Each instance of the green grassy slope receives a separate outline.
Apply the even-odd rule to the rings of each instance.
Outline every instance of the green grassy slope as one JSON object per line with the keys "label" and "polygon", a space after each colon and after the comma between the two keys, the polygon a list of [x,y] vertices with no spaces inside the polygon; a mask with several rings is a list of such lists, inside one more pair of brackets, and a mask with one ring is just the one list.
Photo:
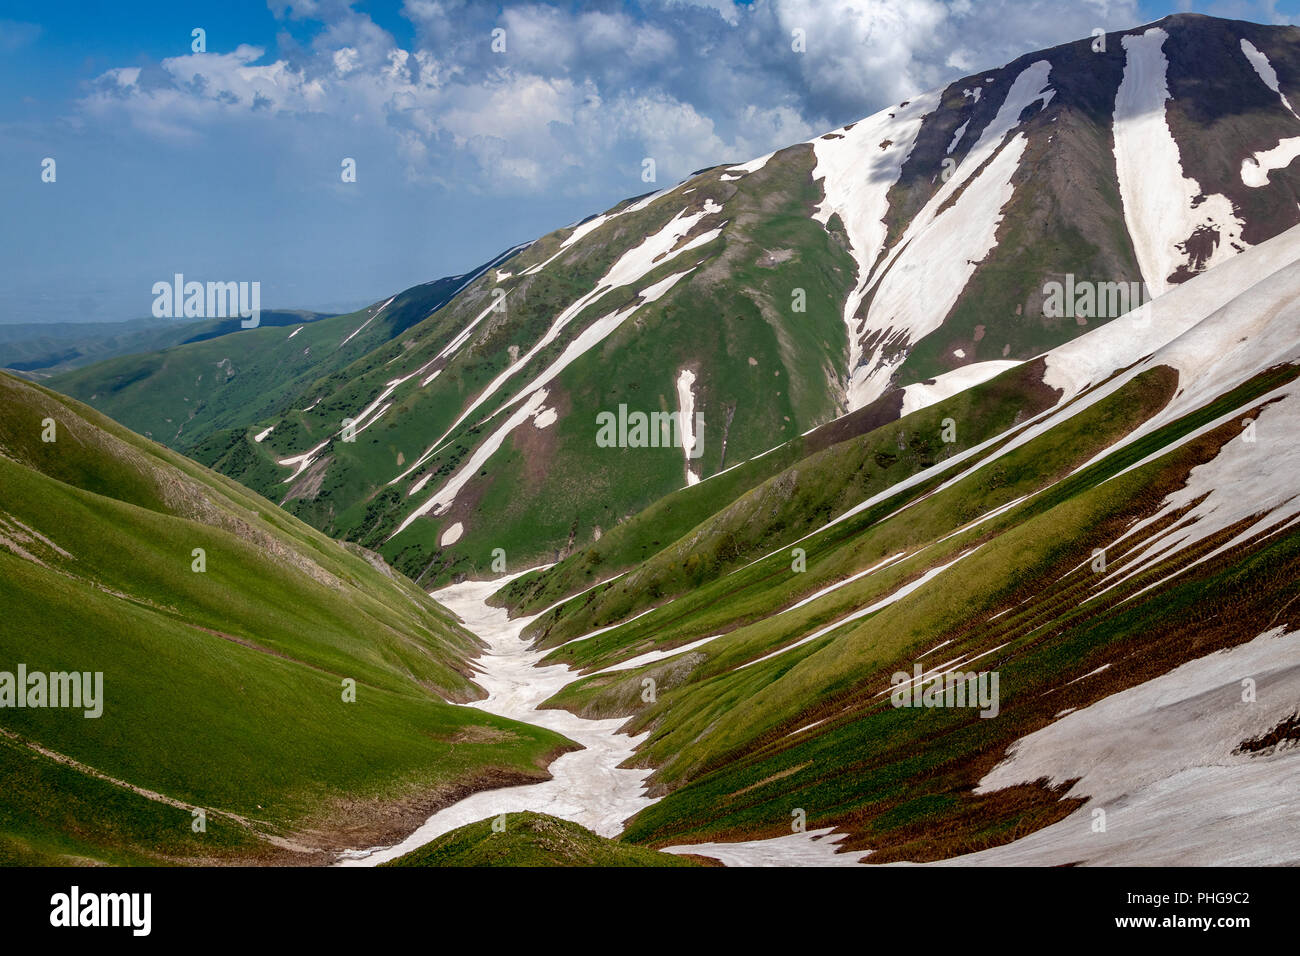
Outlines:
{"label": "green grassy slope", "polygon": [[[120,322],[98,323],[83,322],[0,324],[0,367],[36,380],[120,356],[158,351],[176,346],[231,334],[241,329],[240,319],[186,320],[148,318]],[[295,326],[328,318],[327,314],[293,310],[263,310],[260,315],[261,326]]]}
{"label": "green grassy slope", "polygon": [[307,407],[318,395],[316,385],[404,333],[446,303],[470,278],[457,276],[420,285],[354,313],[295,322],[291,313],[267,313],[257,329],[239,329],[238,320],[191,324],[184,340],[95,363],[91,366],[54,375],[45,384],[92,405],[137,432],[211,464],[217,450],[245,437],[250,438],[296,406]]}
{"label": "green grassy slope", "polygon": [[[689,592],[782,546],[793,543],[852,505],[988,441],[1050,407],[1057,393],[1041,384],[1041,362],[1013,368],[995,379],[898,420],[809,454],[806,437],[749,464],[751,483],[742,483],[743,468],[676,493],[619,527],[611,535],[542,574],[519,578],[501,592],[500,599],[514,608],[536,611],[631,566],[635,573],[583,593],[534,622],[526,633],[549,647]],[[955,442],[943,441],[945,421],[953,421]],[[917,486],[910,494],[919,495],[942,479],[938,477]]]}
{"label": "green grassy slope", "polygon": [[[314,863],[334,849],[392,838],[420,822],[428,810],[471,788],[545,778],[545,764],[570,744],[552,733],[452,704],[482,696],[467,662],[478,642],[409,582],[358,550],[329,540],[249,491],[119,426],[71,400],[5,375],[0,380],[0,670],[103,672],[103,715],[93,720],[67,709],[0,709],[0,757],[7,782],[0,800],[0,859],[57,863],[75,858],[122,862],[265,858]],[[207,833],[191,832],[192,808],[208,811]],[[56,441],[42,441],[45,420],[54,420]],[[344,701],[345,681],[355,682],[355,702]],[[205,570],[195,571],[195,548],[203,551]]]}
{"label": "green grassy slope", "polygon": [[601,837],[575,823],[538,813],[527,812],[504,815],[503,825],[494,830],[495,818],[461,827],[383,866],[404,867],[447,866],[461,867],[523,866],[532,867],[673,867],[702,865],[691,859]]}
{"label": "green grassy slope", "polygon": [[[788,548],[756,561],[715,564],[655,602],[614,603],[625,582],[638,594],[642,575],[684,573],[677,541],[623,579],[580,596],[533,626],[549,645],[623,619],[623,625],[555,649],[549,658],[588,671],[549,702],[591,717],[627,716],[629,733],[649,732],[637,764],[655,768],[651,790],[664,798],[634,817],[624,838],[653,845],[782,835],[795,808],[807,811],[808,828],[834,826],[851,834],[844,847],[872,851],[871,861],[936,859],[995,845],[1064,817],[1078,805],[1056,791],[1027,786],[976,797],[972,788],[1016,740],[1071,708],[1079,708],[1217,649],[1245,641],[1270,628],[1299,594],[1300,530],[1283,530],[1207,561],[1149,592],[1144,589],[1211,552],[1244,528],[1232,527],[1100,595],[1089,560],[1183,484],[1191,468],[1214,458],[1240,431],[1239,420],[1258,416],[1265,394],[1295,379],[1296,366],[1279,366],[1088,467],[1081,467],[1165,406],[1178,384],[1171,370],[1157,366],[1037,438],[944,487],[924,482],[805,539],[806,571],[794,569]],[[889,705],[890,674],[949,662],[1000,673],[1000,713],[985,720],[972,709],[899,709]],[[695,550],[744,527],[748,540],[765,540],[788,520],[781,508],[722,510]],[[841,474],[871,460],[870,435],[834,446]],[[601,669],[653,649],[669,649],[712,637],[691,651],[622,671]],[[1107,555],[1113,568],[1140,552],[1138,538]],[[870,613],[870,608],[933,572],[933,581]],[[533,589],[568,571],[563,564],[532,577]],[[655,681],[657,700],[644,700],[645,679]],[[1194,432],[1235,411],[1232,419],[1197,436]],[[812,459],[790,468],[787,478],[812,466]],[[632,620],[641,604],[661,606]],[[984,386],[965,394],[978,405]]]}

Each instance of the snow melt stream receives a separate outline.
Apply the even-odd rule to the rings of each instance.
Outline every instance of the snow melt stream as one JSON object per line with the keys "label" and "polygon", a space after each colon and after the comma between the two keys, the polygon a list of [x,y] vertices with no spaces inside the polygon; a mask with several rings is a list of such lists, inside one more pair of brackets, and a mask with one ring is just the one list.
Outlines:
{"label": "snow melt stream", "polygon": [[510,578],[489,581],[469,581],[434,592],[431,596],[458,615],[467,627],[489,645],[477,662],[477,681],[489,696],[468,706],[550,729],[581,745],[585,749],[560,756],[549,765],[552,780],[534,784],[480,791],[434,814],[418,829],[398,845],[345,852],[341,866],[372,866],[397,858],[454,829],[498,814],[533,811],[573,821],[609,838],[621,832],[624,820],[655,801],[643,793],[649,769],[619,769],[644,738],[617,733],[625,718],[588,720],[561,709],[538,710],[538,706],[578,676],[565,665],[535,666],[548,651],[532,649],[520,633],[536,616],[509,619],[506,609],[490,607],[485,601]]}
{"label": "snow melt stream", "polygon": [[[487,599],[517,574],[490,581],[469,581],[434,592],[430,595],[460,617],[465,626],[488,644],[485,654],[476,660],[476,680],[489,696],[467,706],[550,729],[581,745],[584,749],[562,755],[547,767],[553,778],[540,783],[480,791],[435,813],[418,829],[399,844],[344,852],[338,866],[374,866],[404,855],[461,826],[505,813],[532,811],[573,821],[605,837],[618,836],[626,820],[656,800],[644,794],[650,770],[620,768],[647,735],[632,736],[618,732],[626,718],[590,720],[561,709],[539,709],[539,705],[580,676],[565,665],[536,666],[550,650],[534,650],[520,634],[538,615],[509,619],[507,609],[488,606]],[[669,852],[707,854],[729,865],[750,866],[805,865],[853,865],[858,857],[834,852],[840,837],[827,837],[829,830],[816,830],[773,839],[667,848]],[[683,653],[695,645],[644,655],[640,660]]]}

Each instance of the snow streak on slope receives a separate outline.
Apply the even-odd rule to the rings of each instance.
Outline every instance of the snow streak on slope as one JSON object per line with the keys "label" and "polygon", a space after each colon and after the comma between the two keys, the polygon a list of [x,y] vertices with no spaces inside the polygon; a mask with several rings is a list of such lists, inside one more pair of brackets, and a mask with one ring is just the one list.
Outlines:
{"label": "snow streak on slope", "polygon": [[[507,290],[502,296],[493,296],[483,310],[469,323],[435,356],[435,360],[445,358],[449,360],[463,347],[473,332],[490,311],[504,307],[498,303],[503,303],[509,294]],[[421,384],[427,384],[427,380]]]}
{"label": "snow streak on slope", "polygon": [[1214,459],[1191,470],[1185,486],[1167,497],[1158,512],[1142,520],[1106,548],[1107,552],[1158,522],[1179,514],[1177,521],[1140,544],[1133,553],[1124,555],[1122,566],[1098,583],[1107,591],[1178,552],[1192,548],[1214,535],[1250,519],[1256,519],[1230,540],[1178,569],[1171,578],[1261,535],[1282,530],[1300,520],[1300,441],[1296,440],[1296,423],[1300,421],[1300,386],[1293,383],[1278,390],[1251,427],[1225,445]]}
{"label": "snow streak on slope", "polygon": [[485,420],[489,421],[518,402],[534,390],[547,384],[571,364],[603,341],[629,317],[640,308],[659,299],[678,282],[692,272],[694,268],[665,277],[642,290],[635,301],[623,309],[595,321],[575,337],[551,365],[519,391],[514,398],[505,403]]}
{"label": "snow streak on slope", "polygon": [[680,435],[685,462],[685,478],[687,486],[694,485],[700,481],[700,476],[692,470],[692,455],[697,441],[702,441],[702,436],[694,435],[694,399],[693,388],[696,378],[695,373],[689,369],[681,369],[675,383],[678,402],[678,434]]}
{"label": "snow streak on slope", "polygon": [[844,835],[832,837],[833,827],[767,839],[720,843],[712,842],[664,847],[664,852],[679,854],[694,854],[718,860],[728,867],[845,866],[857,866],[862,854],[837,852],[837,844],[844,839]]}
{"label": "snow streak on slope", "polygon": [[344,339],[340,344],[340,348],[344,345],[364,329],[397,297],[393,296],[379,307],[367,320]]}
{"label": "snow streak on slope", "polygon": [[561,242],[560,247],[556,252],[545,260],[536,264],[523,272],[526,277],[540,272],[572,246],[606,223],[633,209],[631,205],[623,209],[595,216],[588,220],[577,225],[569,236]]}
{"label": "snow streak on slope", "polygon": [[[350,422],[355,435],[373,423],[391,407],[391,403],[381,405],[391,396],[396,389],[412,378],[424,373],[441,358],[459,348],[477,323],[492,307],[491,303],[486,311],[474,321],[432,360],[414,372],[386,383],[380,395]],[[327,445],[328,441],[302,454],[278,460],[278,465],[295,467],[294,473],[282,483],[289,484],[315,461],[317,456]],[[492,266],[503,261],[532,243],[525,242],[506,250],[484,266],[472,272],[451,278],[463,280],[452,294],[457,294],[476,278],[486,272]],[[378,307],[374,314],[339,344],[339,349],[366,327],[395,300],[395,295]],[[439,368],[421,382],[421,386],[427,385],[441,372]],[[304,413],[313,410],[322,399],[318,398],[312,404],[303,409]],[[341,428],[333,437],[341,436],[346,429]]]}
{"label": "snow streak on slope", "polygon": [[970,121],[966,120],[956,131],[945,152],[950,155],[953,152],[964,136]]}
{"label": "snow streak on slope", "polygon": [[1016,367],[1021,362],[1008,360],[997,360],[971,364],[940,375],[934,379],[905,387],[900,417],[943,400],[951,396],[995,377],[1010,368]]}
{"label": "snow streak on slope", "polygon": [[886,237],[885,215],[888,211],[888,195],[912,149],[924,120],[939,105],[939,92],[932,92],[909,101],[907,106],[887,109],[857,123],[850,129],[841,129],[812,141],[817,163],[812,173],[814,180],[821,179],[825,198],[812,217],[825,226],[833,215],[838,215],[844,226],[857,267],[857,279],[843,309],[849,345],[850,393],[854,374],[862,360],[860,329],[856,318],[872,270],[882,250]]}
{"label": "snow streak on slope", "polygon": [[[508,434],[530,417],[540,427],[545,427],[555,420],[555,410],[542,408],[547,392],[543,387],[571,363],[597,345],[641,307],[658,299],[691,270],[667,277],[647,287],[634,302],[625,308],[595,321],[570,343],[555,361],[498,411],[503,411],[524,399],[524,404],[478,446],[468,461],[432,496],[403,520],[390,538],[399,534],[417,518],[432,511],[437,514],[443,513],[451,504],[463,486],[501,446]],[[432,456],[436,448],[425,454],[422,461]]]}
{"label": "snow streak on slope", "polygon": [[761,170],[775,153],[773,152],[737,166],[729,167],[719,178],[723,181],[728,181],[740,179],[749,174]]}
{"label": "snow streak on slope", "polygon": [[[1071,400],[1068,392],[1054,409],[1019,427],[1017,434],[991,454],[929,493],[938,494],[1117,392],[1142,373],[1158,367],[1170,367],[1178,373],[1178,391],[1161,410],[1071,473],[1075,475],[1101,460],[1193,412],[1275,365],[1300,363],[1300,246],[1296,242],[1300,227],[1296,227],[1133,312],[1047,354],[1049,385],[1054,362],[1066,355],[1097,360],[1130,364],[1128,368]],[[1237,290],[1243,278],[1262,272],[1265,276],[1203,319],[1204,301],[1225,297],[1220,285]],[[1135,363],[1144,330],[1152,325],[1172,340]],[[1070,384],[1084,378],[1075,370],[1065,377]],[[1290,476],[1283,474],[1278,481],[1290,482]],[[1134,330],[1139,336],[1126,338]]]}
{"label": "snow streak on slope", "polygon": [[854,332],[858,341],[865,341],[863,362],[852,370],[847,404],[850,411],[865,406],[888,390],[895,372],[906,356],[904,349],[940,327],[957,302],[979,263],[994,249],[1003,208],[1014,193],[1013,179],[1028,141],[1024,133],[1007,138],[1020,124],[1023,113],[1036,102],[1045,108],[1055,94],[1047,85],[1052,64],[1042,59],[1026,67],[1014,80],[998,113],[981,134],[979,140],[907,228],[886,259],[874,269],[861,296],[872,295],[866,315]]}
{"label": "snow streak on slope", "polygon": [[906,552],[900,552],[844,579],[824,587],[816,592],[774,615],[778,616],[785,613],[796,610],[861,579],[888,565],[895,563],[907,556]]}
{"label": "snow streak on slope", "polygon": [[710,636],[682,645],[660,650],[653,650],[593,672],[586,676],[591,676],[632,669],[690,652],[716,639],[719,635]]}
{"label": "snow streak on slope", "polygon": [[278,465],[295,468],[293,474],[282,483],[288,483],[295,479],[313,463],[317,455],[329,444],[328,440],[316,446],[307,452],[300,455],[278,460]]}
{"label": "snow streak on slope", "polygon": [[1275,70],[1266,56],[1248,40],[1243,38],[1240,43],[1243,52],[1262,81],[1275,93],[1279,96],[1286,109],[1300,120],[1300,115],[1295,110],[1287,97],[1281,91],[1278,78]]}
{"label": "snow streak on slope", "polygon": [[762,662],[817,639],[853,621],[858,620],[893,604],[922,587],[944,571],[976,550],[972,548],[948,563],[931,569],[912,582],[874,603],[858,610],[800,639],[764,656],[740,665],[735,670],[739,670]]}
{"label": "snow streak on slope", "polygon": [[407,473],[427,461],[432,449],[437,446],[542,350],[557,339],[568,324],[588,307],[615,289],[637,282],[655,268],[687,251],[710,242],[721,234],[722,226],[705,232],[681,245],[677,245],[709,212],[703,209],[693,213],[684,208],[677,216],[621,256],[591,290],[562,311],[544,334],[532,348],[498,375],[462,412],[456,420]]}
{"label": "snow streak on slope", "polygon": [[1117,92],[1113,126],[1116,169],[1125,218],[1142,275],[1153,297],[1165,292],[1176,273],[1206,270],[1246,247],[1241,238],[1243,224],[1236,216],[1232,201],[1220,194],[1206,194],[1198,182],[1184,176],[1179,148],[1166,119],[1166,103],[1170,98],[1167,77],[1168,61],[1162,48],[1169,35],[1158,27],[1137,36],[1122,37],[1126,56],[1124,75]]}
{"label": "snow streak on slope", "polygon": [[1211,275],[1201,275],[1132,311],[1046,353],[1044,383],[1063,392],[1061,402],[1067,401],[1091,386],[1102,382],[1119,370],[1151,354],[1282,269],[1300,259],[1300,227],[1295,227],[1218,266]]}
{"label": "snow streak on slope", "polygon": [[[1269,174],[1272,170],[1285,168],[1300,155],[1300,136],[1281,139],[1278,145],[1266,151],[1258,152],[1243,160],[1241,171],[1242,180],[1248,186],[1255,188],[1266,186],[1269,180]],[[1240,42],[1242,50],[1260,78],[1279,98],[1285,109],[1295,118],[1300,119],[1288,98],[1281,92],[1277,75],[1268,58],[1244,37]]]}
{"label": "snow streak on slope", "polygon": [[465,464],[447,482],[439,491],[413,512],[398,527],[393,536],[405,529],[412,521],[436,508],[439,514],[452,504],[461,489],[500,447],[509,433],[517,426],[540,413],[547,394],[545,389],[536,392],[490,436],[478,446]]}
{"label": "snow streak on slope", "polygon": [[[426,369],[442,360],[449,362],[467,342],[475,329],[489,313],[499,308],[498,303],[503,303],[508,297],[508,291],[499,297],[493,297],[478,315],[465,326],[434,358],[419,369],[415,374],[422,374]],[[387,483],[391,485],[405,478],[431,457],[438,449],[442,438],[407,469]],[[445,366],[445,362],[420,382],[420,387],[425,387],[438,377]],[[415,493],[425,483],[423,478],[415,487],[408,491],[408,495]]]}

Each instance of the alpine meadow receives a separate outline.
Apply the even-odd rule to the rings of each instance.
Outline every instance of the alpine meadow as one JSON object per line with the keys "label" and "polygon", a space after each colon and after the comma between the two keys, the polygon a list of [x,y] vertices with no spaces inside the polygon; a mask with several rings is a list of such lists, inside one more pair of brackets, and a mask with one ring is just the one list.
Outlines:
{"label": "alpine meadow", "polygon": [[[37,6],[0,15],[0,50],[72,64],[3,121],[13,136],[0,155],[13,182],[0,377],[0,865],[55,868],[65,926],[78,926],[82,867],[390,867],[389,883],[440,867],[719,868],[913,867],[909,895],[938,892],[943,866],[1017,872],[1044,867],[1145,868],[1088,912],[1112,931],[1133,913],[1182,927],[1252,925],[1229,868],[1300,866],[1300,26],[1288,4],[1189,5],[917,0],[476,4],[271,1],[266,7],[121,12],[139,31],[88,35]],[[1004,891],[1050,910],[1069,878],[1037,874]],[[49,293],[24,295],[51,256]],[[1160,882],[1160,867],[1204,868]]]}

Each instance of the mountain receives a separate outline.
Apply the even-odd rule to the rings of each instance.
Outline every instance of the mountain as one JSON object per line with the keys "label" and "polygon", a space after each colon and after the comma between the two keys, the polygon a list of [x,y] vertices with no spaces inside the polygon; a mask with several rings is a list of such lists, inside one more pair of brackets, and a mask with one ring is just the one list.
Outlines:
{"label": "mountain", "polygon": [[[1300,850],[1294,829],[1276,822],[1297,812],[1296,702],[1300,686],[1300,467],[1294,439],[1300,404],[1300,226],[1175,286],[1145,306],[990,380],[720,493],[712,479],[673,494],[633,521],[608,553],[599,543],[556,564],[512,579],[490,600],[511,607],[523,638],[550,652],[541,660],[578,671],[539,711],[559,707],[590,719],[620,718],[636,749],[622,766],[649,771],[646,794],[620,839],[745,862],[755,850],[794,863],[783,841],[837,833],[819,861],[1159,865],[1296,863]],[[716,511],[692,525],[695,500],[708,493]]]}
{"label": "mountain", "polygon": [[[482,645],[444,610],[364,548],[334,542],[237,484],[125,429],[77,402],[0,372],[0,705],[0,863],[323,863],[347,845],[402,835],[432,810],[478,788],[547,779],[546,764],[573,744],[552,732],[457,705],[484,696],[470,662]],[[88,678],[70,698],[78,707],[54,707],[52,674]]]}
{"label": "mountain", "polygon": [[44,379],[50,386],[99,408],[140,433],[193,455],[198,448],[223,451],[246,431],[247,424],[282,413],[317,386],[324,387],[351,366],[354,375],[372,368],[367,359],[376,348],[397,339],[489,268],[517,251],[513,248],[471,272],[425,283],[351,314],[323,317],[302,313],[266,312],[257,328],[243,331],[238,319],[176,324],[178,340],[162,348],[144,349]]}
{"label": "mountain", "polygon": [[[563,557],[590,546],[671,492],[738,467],[770,475],[791,462],[758,457],[834,421],[839,435],[863,431],[1028,362],[1300,222],[1300,166],[1288,162],[1300,137],[1300,30],[1181,14],[1148,26],[1058,46],[917,96],[849,126],[738,166],[719,166],[539,239],[467,283],[440,309],[325,375],[313,370],[285,388],[266,365],[287,362],[294,347],[282,330],[259,330],[222,341],[256,341],[258,357],[230,381],[221,350],[188,346],[119,366],[95,366],[53,384],[254,488],[326,533],[375,549],[425,587],[488,571],[501,552],[512,569]],[[636,432],[636,414],[682,413],[693,449]],[[626,440],[658,447],[603,447],[599,416],[622,416]],[[330,348],[322,322],[312,350]]]}
{"label": "mountain", "polygon": [[[191,321],[148,318],[113,323],[30,323],[0,324],[0,367],[37,380],[118,356],[155,351],[230,334],[240,329],[240,319]],[[326,318],[325,314],[303,311],[265,310],[259,315],[262,326],[300,325]]]}
{"label": "mountain", "polygon": [[[350,591],[292,600],[263,589],[259,569],[205,606],[182,562],[162,610],[258,645],[342,674],[369,661],[374,685],[439,714],[447,727],[420,736],[415,715],[361,728],[342,746],[351,761],[314,787],[273,736],[252,753],[208,753],[213,801],[245,816],[274,805],[277,825],[352,863],[649,862],[636,851],[663,850],[735,863],[1297,864],[1300,661],[1300,460],[1294,439],[1300,384],[1300,30],[1185,15],[1032,54],[749,163],[716,167],[507,252],[440,298],[409,290],[352,317],[237,334],[86,369],[51,381],[248,486],[252,493],[42,390],[25,388],[244,504],[280,532],[382,577],[375,608],[437,660],[415,669],[375,635]],[[16,517],[71,555],[124,536],[99,515],[36,519],[61,499],[43,484]],[[131,740],[131,753],[49,731],[42,744],[127,780],[144,779],[155,740]],[[407,807],[386,828],[367,823],[343,837],[323,797],[352,787]],[[103,545],[88,566],[128,596],[151,565],[116,561]],[[27,470],[69,483],[49,451]],[[160,697],[136,687],[135,729]],[[13,418],[28,443],[44,406]],[[126,536],[188,555],[163,532]],[[54,552],[12,532],[10,539],[49,564]],[[184,703],[228,701],[191,682]],[[289,363],[307,336],[316,355],[306,369]],[[541,779],[549,786],[487,788],[483,782]],[[149,672],[143,654],[114,680]],[[383,576],[381,557],[411,580]],[[41,607],[29,592],[6,606]],[[0,557],[34,575],[32,559]],[[136,485],[114,478],[119,501]]]}

